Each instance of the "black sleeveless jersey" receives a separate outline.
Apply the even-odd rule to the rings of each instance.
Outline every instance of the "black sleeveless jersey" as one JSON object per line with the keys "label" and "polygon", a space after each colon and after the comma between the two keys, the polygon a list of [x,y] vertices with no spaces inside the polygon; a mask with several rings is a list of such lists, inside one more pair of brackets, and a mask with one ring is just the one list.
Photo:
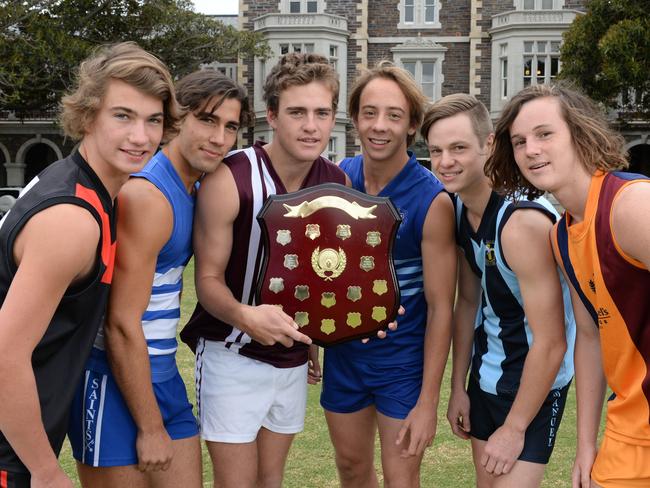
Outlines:
{"label": "black sleeveless jersey", "polygon": [[[109,194],[99,178],[77,151],[70,156],[50,165],[29,183],[14,206],[0,222],[0,304],[3,303],[17,268],[13,258],[13,247],[17,236],[30,218],[40,211],[57,204],[75,204],[87,209],[97,221],[101,232],[97,252],[97,259],[92,274],[82,283],[76,284],[68,289],[58,306],[45,333],[33,352],[32,360],[44,426],[54,451],[58,456],[67,430],[69,409],[86,360],[105,312],[110,284],[112,279],[115,250],[115,210]],[[0,431],[0,469],[15,472],[27,471]],[[72,240],[76,236],[60,236]]]}

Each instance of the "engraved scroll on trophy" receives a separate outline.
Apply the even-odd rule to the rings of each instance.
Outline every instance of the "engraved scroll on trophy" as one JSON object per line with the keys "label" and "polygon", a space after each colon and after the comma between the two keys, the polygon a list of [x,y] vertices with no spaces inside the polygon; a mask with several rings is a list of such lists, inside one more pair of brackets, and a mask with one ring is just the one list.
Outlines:
{"label": "engraved scroll on trophy", "polygon": [[400,301],[400,295],[392,258],[393,245],[401,217],[389,198],[370,196],[339,184],[327,183],[288,194],[270,196],[257,216],[264,241],[264,256],[256,293],[256,303],[274,304],[292,317],[301,330],[318,345],[327,346],[351,340],[373,336],[396,318]]}

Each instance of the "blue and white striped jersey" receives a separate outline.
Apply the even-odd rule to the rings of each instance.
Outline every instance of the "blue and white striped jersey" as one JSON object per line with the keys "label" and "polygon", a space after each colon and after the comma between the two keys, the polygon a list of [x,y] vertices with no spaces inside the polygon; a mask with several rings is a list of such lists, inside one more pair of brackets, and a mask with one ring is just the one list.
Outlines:
{"label": "blue and white striped jersey", "polygon": [[[514,395],[518,389],[526,357],[534,338],[524,312],[523,303],[518,280],[506,261],[501,246],[501,232],[512,213],[521,208],[532,208],[541,211],[554,222],[559,216],[547,199],[540,198],[532,202],[528,201],[512,203],[493,191],[478,228],[475,233],[466,216],[467,210],[458,196],[454,197],[457,227],[457,243],[463,250],[472,270],[481,280],[481,301],[476,316],[471,374],[477,379],[482,390],[491,394]],[[575,325],[568,286],[558,268],[558,273],[563,287],[565,326],[568,348],[552,389],[564,387],[573,377],[573,353],[575,337]]]}
{"label": "blue and white striped jersey", "polygon": [[[131,176],[144,178],[154,184],[165,196],[170,203],[173,213],[173,229],[170,237],[159,253],[153,278],[151,296],[148,306],[142,317],[142,325],[150,357],[153,382],[167,380],[167,375],[176,372],[175,353],[177,349],[176,331],[180,318],[180,297],[183,285],[182,274],[192,255],[192,231],[195,197],[189,194],[171,162],[160,150],[143,169]],[[104,350],[103,329],[99,331],[94,348]],[[103,356],[96,351],[93,357],[97,358]]]}

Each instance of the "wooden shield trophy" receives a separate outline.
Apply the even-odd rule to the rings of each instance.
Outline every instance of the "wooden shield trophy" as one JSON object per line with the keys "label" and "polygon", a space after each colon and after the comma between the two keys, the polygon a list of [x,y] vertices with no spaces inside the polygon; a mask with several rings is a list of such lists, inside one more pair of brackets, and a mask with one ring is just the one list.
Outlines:
{"label": "wooden shield trophy", "polygon": [[257,303],[273,304],[282,308],[317,345],[325,346],[374,335],[396,317],[400,301],[399,289],[392,260],[392,248],[401,217],[389,198],[370,196],[339,184],[327,183],[288,194],[270,196],[257,216],[264,238],[264,259],[256,291]]}

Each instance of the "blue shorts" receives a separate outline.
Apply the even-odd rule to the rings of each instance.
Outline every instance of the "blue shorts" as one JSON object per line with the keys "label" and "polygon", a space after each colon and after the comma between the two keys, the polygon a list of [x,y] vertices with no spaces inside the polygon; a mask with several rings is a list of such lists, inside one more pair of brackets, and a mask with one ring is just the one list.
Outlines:
{"label": "blue shorts", "polygon": [[[68,433],[74,456],[76,460],[90,466],[124,466],[137,464],[136,441],[137,431],[136,426],[113,376],[109,373],[104,373],[86,369],[83,380],[77,389],[73,403]],[[153,389],[167,432],[173,440],[187,438],[198,435],[198,425],[187,397],[186,388],[177,370],[172,378],[161,382],[153,383]]]}
{"label": "blue shorts", "polygon": [[374,404],[377,411],[391,418],[402,419],[406,418],[418,400],[422,385],[423,366],[422,361],[409,362],[408,364],[388,365],[379,360],[373,364],[352,360],[349,354],[341,354],[330,349],[324,349],[323,385],[320,400],[322,408],[335,413],[353,413]]}
{"label": "blue shorts", "polygon": [[[555,439],[562,418],[570,383],[564,387],[551,390],[538,412],[529,425],[525,433],[524,447],[518,459],[529,462],[541,464],[547,464],[554,448]],[[504,423],[514,401],[514,396],[510,397],[488,393],[482,390],[474,377],[470,375],[467,393],[470,400],[470,414],[471,436],[484,442]]]}

